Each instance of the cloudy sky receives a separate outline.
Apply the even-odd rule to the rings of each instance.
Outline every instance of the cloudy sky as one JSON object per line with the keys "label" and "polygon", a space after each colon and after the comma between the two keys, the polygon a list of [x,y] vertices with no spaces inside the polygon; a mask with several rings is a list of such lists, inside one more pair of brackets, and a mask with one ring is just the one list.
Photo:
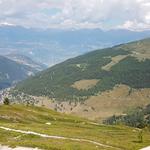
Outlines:
{"label": "cloudy sky", "polygon": [[145,30],[150,29],[150,0],[0,0],[0,24],[20,25],[25,27],[48,28],[63,28],[68,29],[91,28],[100,28],[104,29],[119,28],[123,28],[133,30]]}

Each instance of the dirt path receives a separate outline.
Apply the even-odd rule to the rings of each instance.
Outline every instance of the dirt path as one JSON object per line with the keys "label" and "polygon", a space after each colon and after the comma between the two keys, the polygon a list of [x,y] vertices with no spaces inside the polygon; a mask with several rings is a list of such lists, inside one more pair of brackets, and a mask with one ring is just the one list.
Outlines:
{"label": "dirt path", "polygon": [[95,145],[107,148],[112,148],[118,150],[116,149],[120,150],[122,149],[115,147],[103,144],[95,141],[84,139],[72,138],[60,136],[52,136],[45,134],[43,134],[31,131],[18,130],[5,127],[1,126],[0,125],[0,129],[7,130],[7,131],[11,131],[24,134],[30,134],[35,135],[46,138],[56,139],[69,140],[73,141],[84,142],[91,143]]}

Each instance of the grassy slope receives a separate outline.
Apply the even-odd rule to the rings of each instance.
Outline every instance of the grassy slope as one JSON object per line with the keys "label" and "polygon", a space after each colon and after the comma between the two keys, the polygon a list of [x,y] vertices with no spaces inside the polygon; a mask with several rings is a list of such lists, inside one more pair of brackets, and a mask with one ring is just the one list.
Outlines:
{"label": "grassy slope", "polygon": [[[150,39],[149,39],[138,42],[135,42],[131,44],[127,44],[105,49],[95,51],[75,58],[66,61],[60,64],[54,66],[32,78],[29,79],[18,85],[16,89],[32,95],[42,96],[46,96],[54,98],[57,100],[81,100],[89,96],[94,95],[100,92],[112,89],[116,84],[124,84],[136,89],[143,88],[150,88],[150,66],[149,68],[150,63],[150,59],[146,59],[145,61],[140,61],[134,57],[135,56],[131,54],[136,48],[136,52],[147,53],[150,47]],[[85,79],[98,79],[101,81],[97,85],[87,90],[79,90],[72,87],[75,82],[81,80]],[[119,55],[126,55],[127,57],[111,67],[110,71],[103,70],[102,67],[105,66],[111,62],[111,57],[115,57]],[[139,47],[139,52],[138,50]]]}
{"label": "grassy slope", "polygon": [[[137,138],[139,130],[123,126],[116,126],[94,125],[89,122],[89,121],[84,119],[66,115],[64,114],[60,114],[56,112],[47,109],[36,107],[31,107],[16,105],[12,106],[0,106],[0,126],[3,126],[17,129],[28,130],[51,135],[63,136],[67,137],[82,138],[96,141],[98,142],[128,150],[137,150],[150,144],[150,132],[145,129],[143,133],[144,135],[144,143],[139,143]],[[92,144],[80,142],[75,142],[68,140],[58,140],[42,138],[37,136],[21,134],[13,132],[3,131],[5,130],[0,129],[0,144],[15,146],[40,147],[39,148],[50,150],[90,150],[97,150],[95,149],[104,150],[114,150],[117,148],[111,148],[97,147]],[[51,121],[52,125],[46,125],[46,123]]]}

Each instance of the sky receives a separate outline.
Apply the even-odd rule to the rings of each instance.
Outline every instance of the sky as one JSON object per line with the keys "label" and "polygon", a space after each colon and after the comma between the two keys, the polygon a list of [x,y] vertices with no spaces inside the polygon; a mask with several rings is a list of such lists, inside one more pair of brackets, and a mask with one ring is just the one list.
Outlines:
{"label": "sky", "polygon": [[33,28],[41,28],[45,29],[48,28],[71,29],[87,29],[87,28],[91,29],[98,28],[106,30],[112,29],[116,29],[120,28],[122,29],[137,30],[150,30],[150,0],[0,0],[0,25],[16,25],[23,26],[28,28],[32,27]]}

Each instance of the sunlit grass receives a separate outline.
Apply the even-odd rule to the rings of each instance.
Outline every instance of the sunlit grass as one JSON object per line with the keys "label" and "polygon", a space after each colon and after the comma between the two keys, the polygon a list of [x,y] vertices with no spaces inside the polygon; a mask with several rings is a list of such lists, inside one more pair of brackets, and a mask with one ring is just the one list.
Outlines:
{"label": "sunlit grass", "polygon": [[[150,145],[150,133],[148,129],[144,129],[143,134],[144,139],[143,143],[138,142],[138,137],[139,131],[133,128],[122,126],[117,126],[95,125],[91,124],[88,120],[80,118],[73,116],[62,114],[44,108],[34,107],[30,107],[15,105],[11,106],[0,106],[0,126],[9,127],[15,129],[19,129],[27,131],[27,130],[45,134],[52,135],[83,139],[87,139],[99,142],[104,144],[123,149],[132,150],[137,150],[140,148]],[[86,142],[76,142],[68,140],[59,140],[44,138],[32,135],[27,135],[19,133],[11,132],[0,129],[0,144],[13,146],[37,147],[42,149],[67,150],[91,150],[100,149],[104,150],[109,148],[100,147],[90,143]],[[49,121],[52,125],[46,125]]]}

